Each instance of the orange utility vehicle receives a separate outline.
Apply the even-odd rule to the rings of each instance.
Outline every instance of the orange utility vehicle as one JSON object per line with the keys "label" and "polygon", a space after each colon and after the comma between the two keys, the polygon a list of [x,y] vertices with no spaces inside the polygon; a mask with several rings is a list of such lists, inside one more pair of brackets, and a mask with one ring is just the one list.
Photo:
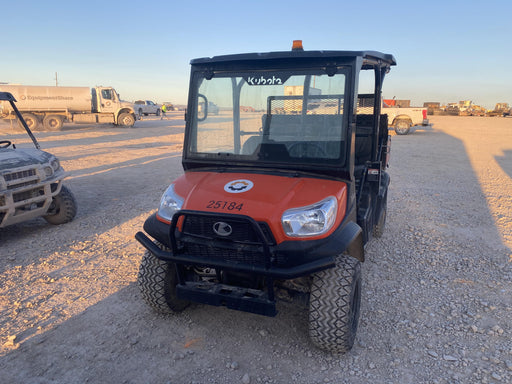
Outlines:
{"label": "orange utility vehicle", "polygon": [[[381,116],[381,87],[385,75],[395,63],[394,56],[373,51],[303,51],[301,41],[295,41],[292,51],[230,55],[192,60],[190,85],[182,163],[185,174],[172,183],[163,194],[158,211],[146,220],[143,232],[138,232],[135,237],[146,249],[139,269],[138,282],[144,299],[153,307],[164,312],[182,311],[191,301],[271,316],[276,316],[276,299],[297,293],[308,299],[310,338],[317,347],[334,352],[346,352],[353,346],[358,324],[361,293],[361,263],[365,260],[364,245],[373,236],[382,235],[386,217],[389,177],[386,171],[390,146],[386,114]],[[358,94],[359,71],[369,71],[374,79],[373,94]],[[208,107],[212,103],[220,107],[219,114],[210,114]]]}

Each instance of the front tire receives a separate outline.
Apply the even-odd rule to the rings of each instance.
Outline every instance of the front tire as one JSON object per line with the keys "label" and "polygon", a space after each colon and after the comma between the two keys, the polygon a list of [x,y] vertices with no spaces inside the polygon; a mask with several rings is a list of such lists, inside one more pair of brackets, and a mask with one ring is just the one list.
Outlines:
{"label": "front tire", "polygon": [[63,224],[72,221],[76,215],[77,209],[76,201],[72,193],[66,186],[62,186],[60,193],[53,197],[53,200],[48,211],[48,214],[42,217],[49,223],[55,225]]}
{"label": "front tire", "polygon": [[135,123],[135,116],[129,113],[123,113],[119,116],[118,121],[118,125],[129,127],[133,126]]}
{"label": "front tire", "polygon": [[310,296],[309,321],[309,332],[311,341],[319,348],[334,353],[344,353],[349,351],[353,346],[358,326],[361,296],[361,269],[360,262],[351,256],[343,254],[336,257],[336,267],[318,272],[313,275]]}
{"label": "front tire", "polygon": [[[184,310],[190,303],[186,301],[178,299],[176,291],[177,279],[176,263],[165,262],[159,259],[147,249],[144,254],[139,268],[138,277],[138,284],[143,298],[152,308],[162,313],[175,313]],[[156,244],[162,249],[169,249],[157,242]]]}

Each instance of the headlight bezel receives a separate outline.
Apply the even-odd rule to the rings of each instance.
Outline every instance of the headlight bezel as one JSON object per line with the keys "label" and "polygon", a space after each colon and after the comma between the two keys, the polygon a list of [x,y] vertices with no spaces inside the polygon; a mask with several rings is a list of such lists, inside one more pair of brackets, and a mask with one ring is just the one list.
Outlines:
{"label": "headlight bezel", "polygon": [[292,208],[285,211],[281,218],[281,222],[283,230],[286,236],[294,238],[303,238],[321,236],[328,232],[335,225],[338,208],[338,202],[335,196],[328,196],[328,197],[316,203],[307,206]]}
{"label": "headlight bezel", "polygon": [[174,184],[171,184],[166,190],[163,194],[160,200],[160,204],[157,213],[158,216],[163,220],[170,223],[174,214],[181,209],[184,203],[184,198],[178,195],[175,191]]}

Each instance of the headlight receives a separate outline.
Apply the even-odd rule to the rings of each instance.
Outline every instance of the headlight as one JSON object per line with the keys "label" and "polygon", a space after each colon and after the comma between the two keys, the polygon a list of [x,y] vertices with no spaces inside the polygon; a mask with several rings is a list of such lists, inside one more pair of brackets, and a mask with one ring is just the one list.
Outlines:
{"label": "headlight", "polygon": [[48,166],[44,167],[45,176],[48,178],[48,177],[52,176],[53,172],[53,171],[52,167]]}
{"label": "headlight", "polygon": [[161,198],[160,205],[158,210],[158,214],[161,218],[170,222],[174,213],[181,209],[182,205],[183,205],[184,199],[176,194],[174,190],[174,186],[175,185],[171,184],[164,193]]}
{"label": "headlight", "polygon": [[53,169],[53,171],[57,171],[60,167],[60,164],[58,159],[53,159],[50,164]]}
{"label": "headlight", "polygon": [[293,237],[303,237],[320,235],[326,233],[334,224],[336,219],[337,205],[337,201],[335,197],[331,196],[323,200],[310,206],[290,209],[284,212],[282,219],[282,224],[286,235]]}

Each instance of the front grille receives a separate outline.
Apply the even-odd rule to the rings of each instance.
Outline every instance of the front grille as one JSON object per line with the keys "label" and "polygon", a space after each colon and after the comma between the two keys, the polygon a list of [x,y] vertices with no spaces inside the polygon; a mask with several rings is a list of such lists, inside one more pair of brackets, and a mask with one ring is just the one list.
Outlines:
{"label": "front grille", "polygon": [[22,171],[21,171],[4,174],[3,176],[6,182],[9,182],[15,180],[22,179],[35,176],[36,174],[36,170],[34,169],[30,169]]}
{"label": "front grille", "polygon": [[4,180],[7,185],[7,189],[10,190],[21,188],[39,183],[39,179],[36,168],[29,169],[7,173],[0,175]]}
{"label": "front grille", "polygon": [[[198,236],[211,239],[220,238],[234,242],[253,244],[262,243],[258,235],[249,221],[242,219],[232,218],[228,218],[221,216],[211,216],[187,215],[186,214],[182,232],[194,236]],[[220,222],[229,224],[233,231],[228,237],[221,237],[214,232],[214,224]],[[266,223],[259,222],[258,224],[264,234],[265,240],[268,244],[274,244],[275,242],[271,233],[270,229]]]}
{"label": "front grille", "polygon": [[[265,267],[271,264],[272,257],[270,248],[275,242],[270,229],[266,223],[255,221],[247,217],[230,214],[222,215],[189,211],[180,211],[183,220],[180,233],[172,241],[177,241],[175,245],[180,252],[194,258],[207,259],[213,262],[251,265]],[[219,225],[227,231],[219,233]]]}

